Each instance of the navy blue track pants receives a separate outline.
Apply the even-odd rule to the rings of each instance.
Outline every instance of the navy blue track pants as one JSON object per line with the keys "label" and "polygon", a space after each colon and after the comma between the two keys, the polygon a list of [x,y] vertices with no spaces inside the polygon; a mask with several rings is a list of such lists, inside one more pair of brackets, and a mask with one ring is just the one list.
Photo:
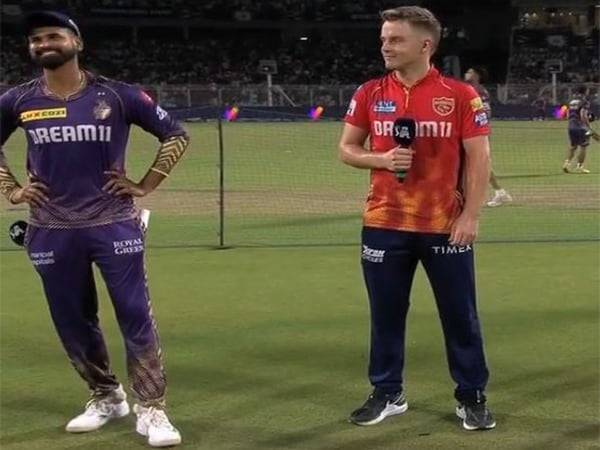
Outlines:
{"label": "navy blue track pants", "polygon": [[476,308],[476,301],[473,246],[451,246],[448,242],[449,235],[410,232],[364,227],[362,235],[362,266],[370,303],[371,319],[371,341],[369,371],[369,378],[372,386],[388,391],[402,390],[405,347],[405,327],[412,281],[418,262],[422,263],[433,290],[443,330],[450,373],[456,384],[455,397],[460,401],[482,399],[489,375],[484,354],[482,336]]}

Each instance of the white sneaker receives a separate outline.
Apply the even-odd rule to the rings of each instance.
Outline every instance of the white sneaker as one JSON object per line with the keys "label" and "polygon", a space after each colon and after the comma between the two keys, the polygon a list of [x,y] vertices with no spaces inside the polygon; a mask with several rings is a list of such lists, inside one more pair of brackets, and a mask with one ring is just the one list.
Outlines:
{"label": "white sneaker", "polygon": [[180,433],[170,422],[164,410],[156,407],[145,407],[135,404],[133,409],[137,416],[136,428],[136,432],[144,436],[148,436],[148,444],[153,447],[161,447],[172,446],[180,444],[182,440]]}
{"label": "white sneaker", "polygon": [[503,189],[500,189],[495,191],[495,195],[494,196],[491,200],[486,203],[488,207],[495,207],[503,205],[501,204],[512,202],[513,200],[512,196],[507,192]]}
{"label": "white sneaker", "polygon": [[584,168],[583,165],[579,165],[579,163],[574,170],[573,173],[580,174],[589,174],[590,172],[589,170]]}
{"label": "white sneaker", "polygon": [[92,398],[86,404],[84,412],[71,420],[66,426],[66,431],[73,433],[82,433],[96,430],[100,428],[112,419],[125,417],[129,414],[130,410],[129,406],[126,400],[126,394],[120,384],[119,387],[105,397],[101,398]]}

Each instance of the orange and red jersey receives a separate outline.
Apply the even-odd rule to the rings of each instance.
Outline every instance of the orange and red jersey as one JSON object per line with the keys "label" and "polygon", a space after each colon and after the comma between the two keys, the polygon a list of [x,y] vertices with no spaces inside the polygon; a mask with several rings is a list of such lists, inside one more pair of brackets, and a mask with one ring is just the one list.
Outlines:
{"label": "orange and red jersey", "polygon": [[435,68],[431,68],[425,77],[409,88],[404,85],[392,72],[381,78],[371,80],[359,87],[350,103],[345,119],[347,123],[368,130],[370,134],[369,142],[371,152],[383,153],[397,146],[393,137],[393,123],[398,118],[413,118],[417,124],[416,137],[411,146],[415,152],[412,164],[402,184],[397,180],[394,173],[386,170],[371,170],[371,184],[364,214],[364,225],[371,227],[429,233],[449,233],[453,222],[461,212],[463,201],[460,185],[462,172],[463,151],[462,140],[477,136],[489,135],[490,131],[487,117],[481,99],[471,85],[442,76]]}

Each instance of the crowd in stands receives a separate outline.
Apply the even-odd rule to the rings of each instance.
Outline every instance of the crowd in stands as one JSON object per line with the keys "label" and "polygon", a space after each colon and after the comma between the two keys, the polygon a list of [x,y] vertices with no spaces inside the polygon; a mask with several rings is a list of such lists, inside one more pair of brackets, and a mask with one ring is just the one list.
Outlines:
{"label": "crowd in stands", "polygon": [[[283,0],[263,2],[248,0],[210,0],[193,2],[188,0],[64,0],[64,7],[78,14],[83,15],[91,13],[100,14],[171,16],[186,18],[198,18],[210,20],[235,20],[239,21],[260,20],[293,20],[316,21],[331,21],[351,19],[356,20],[369,20],[377,16],[377,12],[391,6],[397,6],[393,1],[385,0],[357,0],[340,2],[335,0]],[[56,4],[58,2],[47,0],[25,0],[20,2],[13,1],[24,9],[29,9],[45,7],[50,3]]]}
{"label": "crowd in stands", "polygon": [[[265,75],[259,72],[259,61],[263,59],[276,59],[278,72],[274,77],[274,82],[284,84],[342,84],[359,83],[384,72],[376,38],[347,40],[323,39],[294,40],[290,42],[282,42],[276,38],[254,33],[247,35],[236,33],[236,36],[214,35],[192,40],[145,39],[136,45],[132,45],[131,40],[105,39],[94,42],[87,41],[82,60],[84,66],[95,72],[126,81],[144,84],[228,84],[239,85],[265,82]],[[15,37],[5,37],[2,42],[3,63],[0,68],[0,83],[14,84],[30,78],[35,69],[29,62],[24,39]]]}
{"label": "crowd in stands", "polygon": [[593,30],[587,35],[577,35],[567,28],[547,28],[545,29],[516,29],[513,33],[512,53],[509,62],[508,82],[521,83],[540,81],[540,80],[550,82],[552,66],[557,65],[556,61],[562,61],[562,72],[557,74],[557,81],[562,82],[600,82],[599,77],[600,70],[599,63],[599,47],[598,30]]}

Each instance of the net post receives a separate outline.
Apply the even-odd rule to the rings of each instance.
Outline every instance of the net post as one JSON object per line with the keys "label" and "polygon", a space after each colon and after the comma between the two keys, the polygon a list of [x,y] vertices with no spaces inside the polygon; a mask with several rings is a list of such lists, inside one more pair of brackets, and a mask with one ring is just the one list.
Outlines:
{"label": "net post", "polygon": [[224,201],[224,172],[225,168],[224,163],[224,146],[223,139],[222,118],[218,117],[218,130],[219,152],[219,225],[219,248],[225,248],[224,233],[225,208]]}

